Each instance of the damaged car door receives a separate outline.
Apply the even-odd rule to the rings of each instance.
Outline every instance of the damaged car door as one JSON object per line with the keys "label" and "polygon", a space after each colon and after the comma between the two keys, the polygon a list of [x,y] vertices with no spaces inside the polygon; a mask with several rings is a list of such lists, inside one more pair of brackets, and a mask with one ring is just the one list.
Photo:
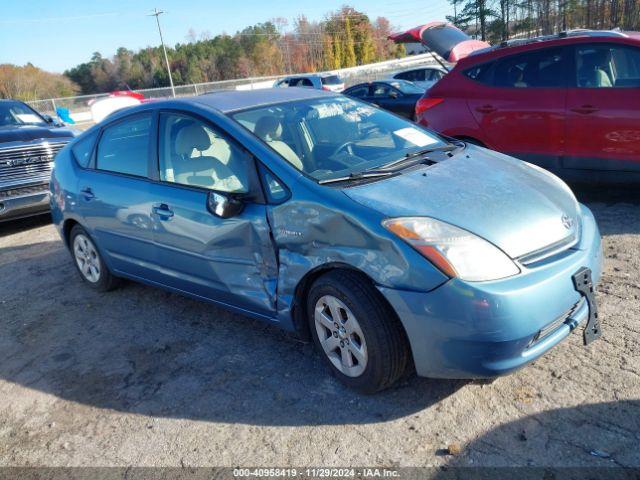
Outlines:
{"label": "damaged car door", "polygon": [[154,223],[154,241],[158,254],[158,261],[164,283],[174,289],[256,314],[272,317],[275,310],[275,298],[277,274],[276,258],[256,170],[255,160],[245,149],[209,122],[181,112],[166,111],[160,113],[158,123],[158,181],[152,185],[153,202],[151,216]]}

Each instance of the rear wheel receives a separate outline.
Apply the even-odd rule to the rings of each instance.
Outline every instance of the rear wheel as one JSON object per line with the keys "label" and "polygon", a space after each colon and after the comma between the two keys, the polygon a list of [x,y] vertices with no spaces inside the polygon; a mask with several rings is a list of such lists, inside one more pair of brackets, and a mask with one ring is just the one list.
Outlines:
{"label": "rear wheel", "polygon": [[99,291],[109,291],[116,287],[118,283],[118,279],[110,273],[99,252],[93,241],[85,229],[79,225],[75,225],[71,230],[69,240],[71,247],[71,252],[74,259],[74,263],[82,279],[91,287]]}
{"label": "rear wheel", "polygon": [[347,271],[334,271],[322,276],[312,285],[308,299],[308,313],[312,335],[317,346],[333,373],[347,386],[363,393],[373,393],[388,387],[397,381],[405,371],[409,360],[409,349],[404,331],[395,314],[371,284],[359,274]]}

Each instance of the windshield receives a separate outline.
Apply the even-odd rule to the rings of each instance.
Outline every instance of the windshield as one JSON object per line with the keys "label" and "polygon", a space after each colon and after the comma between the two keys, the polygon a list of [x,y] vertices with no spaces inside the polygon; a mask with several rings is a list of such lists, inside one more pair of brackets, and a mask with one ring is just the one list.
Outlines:
{"label": "windshield", "polygon": [[399,117],[347,97],[320,98],[291,102],[241,111],[232,115],[234,119],[257,136],[299,170],[319,181],[344,177],[362,171],[377,168],[405,157],[410,154],[432,148],[440,148],[448,144],[434,133]]}
{"label": "windshield", "polygon": [[0,102],[0,127],[10,126],[31,125],[46,125],[46,123],[42,117],[36,112],[26,105],[19,102]]}
{"label": "windshield", "polygon": [[424,88],[421,88],[411,82],[403,80],[396,80],[388,83],[405,94],[424,94],[425,90]]}

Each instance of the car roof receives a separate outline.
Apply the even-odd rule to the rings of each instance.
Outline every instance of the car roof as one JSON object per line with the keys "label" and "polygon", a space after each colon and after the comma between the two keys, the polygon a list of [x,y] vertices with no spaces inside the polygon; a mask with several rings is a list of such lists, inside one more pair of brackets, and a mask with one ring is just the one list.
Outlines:
{"label": "car roof", "polygon": [[578,29],[555,34],[535,37],[524,39],[515,39],[490,47],[474,51],[467,57],[460,60],[457,65],[466,66],[475,64],[480,62],[531,50],[542,48],[589,42],[603,42],[636,43],[640,40],[640,32],[625,32],[618,30],[594,30]]}
{"label": "car roof", "polygon": [[384,79],[380,80],[376,80],[358,83],[350,86],[343,91],[347,92],[346,91],[365,86],[370,86],[376,84],[381,84],[379,83],[390,85],[390,82],[394,82],[401,81],[403,80],[387,79]]}
{"label": "car roof", "polygon": [[442,71],[446,71],[442,66],[438,65],[426,65],[422,66],[419,66],[409,67],[399,70],[397,70],[390,72],[390,75],[393,75],[405,72],[413,71],[417,70],[430,69]]}
{"label": "car roof", "polygon": [[394,84],[414,84],[414,82],[402,79],[387,78],[383,79],[379,79],[366,82],[362,82],[349,87],[349,89],[360,86],[364,85],[383,84],[394,86]]}
{"label": "car roof", "polygon": [[325,78],[331,76],[340,76],[336,73],[310,73],[308,74],[301,74],[289,75],[282,78],[280,80],[286,79],[305,78]]}
{"label": "car roof", "polygon": [[244,90],[225,90],[213,92],[194,97],[185,98],[179,100],[189,103],[193,102],[211,107],[226,113],[234,111],[286,102],[318,98],[336,96],[337,94],[323,90],[306,88],[270,88],[266,89]]}

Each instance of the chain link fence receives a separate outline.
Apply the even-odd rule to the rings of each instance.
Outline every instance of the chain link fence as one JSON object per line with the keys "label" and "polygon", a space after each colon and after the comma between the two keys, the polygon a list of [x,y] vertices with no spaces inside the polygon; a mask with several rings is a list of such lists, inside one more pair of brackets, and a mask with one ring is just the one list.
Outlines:
{"label": "chain link fence", "polygon": [[[337,74],[344,80],[346,87],[359,83],[385,78],[393,71],[417,67],[438,64],[431,54],[420,54],[399,59],[320,73],[325,74]],[[80,126],[93,123],[90,105],[98,100],[109,97],[109,93],[37,100],[26,102],[42,114],[56,116],[58,108],[66,109],[73,117]],[[175,97],[187,97],[199,95],[218,90],[268,88],[277,80],[290,74],[275,76],[255,77],[175,86]],[[171,87],[160,87],[162,88],[141,89],[135,91],[150,99],[160,99],[173,97]]]}

